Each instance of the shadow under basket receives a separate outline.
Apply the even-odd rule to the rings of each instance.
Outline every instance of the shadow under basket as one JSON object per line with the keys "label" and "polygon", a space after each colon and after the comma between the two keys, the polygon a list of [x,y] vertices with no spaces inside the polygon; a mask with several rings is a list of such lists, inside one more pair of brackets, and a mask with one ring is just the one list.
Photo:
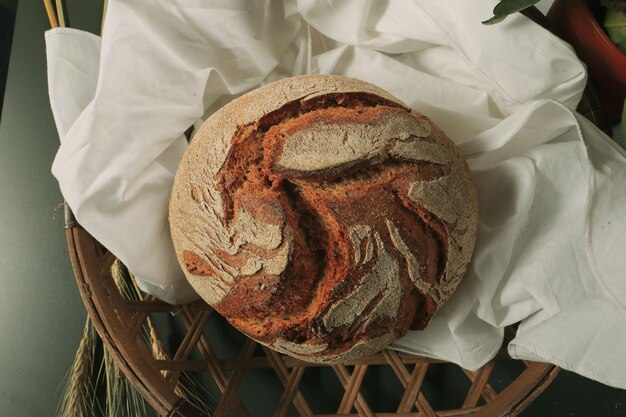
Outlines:
{"label": "shadow under basket", "polygon": [[[506,352],[506,345],[514,334],[514,329],[506,328],[504,346],[495,358],[477,371],[468,371],[450,363],[387,350],[373,356],[337,365],[324,365],[308,363],[274,352],[239,333],[208,305],[201,301],[178,305],[170,305],[146,294],[138,299],[128,299],[118,290],[111,273],[114,256],[77,223],[66,205],[66,234],[72,264],[80,293],[88,313],[105,345],[126,377],[159,415],[171,417],[208,417],[182,395],[177,387],[182,375],[192,375],[212,393],[215,416],[299,416],[303,417],[322,416],[448,416],[515,416],[543,392],[559,372],[559,368],[550,364],[513,360]],[[168,357],[156,359],[146,334],[148,324],[162,344],[169,347]]]}

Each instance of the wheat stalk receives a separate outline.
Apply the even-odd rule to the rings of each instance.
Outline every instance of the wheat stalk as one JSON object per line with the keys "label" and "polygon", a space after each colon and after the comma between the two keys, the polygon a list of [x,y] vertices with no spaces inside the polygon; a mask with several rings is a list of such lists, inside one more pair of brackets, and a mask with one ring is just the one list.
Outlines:
{"label": "wheat stalk", "polygon": [[[116,417],[136,415],[145,415],[145,402],[119,370],[116,365],[111,354],[105,350],[104,363],[107,385],[107,417]],[[211,397],[210,392],[198,382],[194,375],[182,372],[178,382],[174,388],[176,394],[187,401],[209,416],[212,410],[203,399],[203,395]],[[130,300],[143,300],[144,296],[138,285],[135,275],[125,267],[122,262],[116,259],[111,268],[111,275],[121,295]],[[147,330],[142,328],[142,334],[150,348],[155,359],[160,360],[170,359],[162,342],[159,338],[157,330],[149,315],[146,319]],[[161,371],[162,375],[166,377],[168,371]],[[135,414],[125,414],[134,410]]]}
{"label": "wheat stalk", "polygon": [[[93,370],[96,341],[96,335],[91,320],[87,318],[82,338],[73,363],[67,385],[59,408],[58,417],[91,417],[95,415],[94,409],[95,401],[95,386],[93,382]],[[105,417],[138,417],[147,416],[145,401],[119,369],[110,351],[105,348],[103,354],[103,359],[97,379],[103,378],[106,390],[106,404]],[[212,410],[206,403],[202,396],[211,398],[210,392],[202,386],[194,375],[182,372],[175,389],[175,393],[209,416]],[[111,275],[121,295],[128,299],[143,299],[143,294],[138,287],[135,276],[117,259],[111,266]],[[151,318],[146,318],[147,329],[142,332],[156,360],[170,359],[163,344],[158,336],[156,328]],[[162,371],[164,378],[168,371]]]}
{"label": "wheat stalk", "polygon": [[[186,400],[203,412],[208,415],[212,415],[212,408],[202,399],[202,392],[210,398],[213,396],[205,387],[202,386],[194,375],[185,372],[181,372],[179,379],[174,389],[175,393],[180,397]],[[151,350],[155,359],[160,360],[171,359],[166,352],[163,344],[159,338],[155,327],[149,315],[147,318],[148,333],[148,337]],[[127,270],[133,288],[137,299],[143,300],[143,293],[139,288],[134,274],[129,270]],[[168,372],[166,371],[160,371],[165,378]]]}
{"label": "wheat stalk", "polygon": [[[115,362],[113,355],[105,348],[103,358],[106,386],[106,417],[119,417],[126,416],[130,417],[141,416],[147,416],[146,411],[145,402],[141,396],[134,388],[130,382],[123,374]],[[133,295],[129,287],[127,278],[125,273],[126,269],[120,261],[116,259],[111,268],[111,274],[115,284],[118,289],[123,296],[128,299],[132,299]]]}
{"label": "wheat stalk", "polygon": [[108,0],[103,0],[103,9],[101,25],[101,36],[103,35],[103,31],[107,12],[108,4]]}
{"label": "wheat stalk", "polygon": [[134,292],[131,289],[128,284],[127,270],[120,260],[116,259],[112,265],[110,271],[115,284],[118,289],[123,297],[130,300],[136,299]]}
{"label": "wheat stalk", "polygon": [[142,397],[135,389],[130,381],[126,378],[117,365],[112,354],[105,348],[103,362],[106,393],[106,417],[143,417],[147,416],[147,411],[145,403]]}
{"label": "wheat stalk", "polygon": [[[146,319],[146,323],[148,328],[148,337],[150,348],[155,359],[162,360],[170,359],[161,340],[159,338],[155,327],[149,315]],[[143,294],[138,285],[135,276],[131,271],[127,270],[135,297],[140,300],[143,300]],[[178,383],[174,388],[176,394],[181,398],[188,399],[188,396],[184,389],[181,389],[180,383]],[[167,371],[162,370],[161,373],[165,378],[167,375]]]}
{"label": "wheat stalk", "polygon": [[55,0],[55,3],[56,9],[59,25],[61,27],[66,27],[62,1],[63,0]]}
{"label": "wheat stalk", "polygon": [[74,359],[67,384],[64,391],[58,411],[58,417],[92,417],[94,414],[95,389],[93,383],[93,368],[96,337],[94,329],[90,319],[87,317],[84,328],[82,337]]}
{"label": "wheat stalk", "polygon": [[50,0],[43,0],[45,9],[47,14],[48,18],[51,28],[55,28],[58,27],[58,23],[56,14],[53,6]]}

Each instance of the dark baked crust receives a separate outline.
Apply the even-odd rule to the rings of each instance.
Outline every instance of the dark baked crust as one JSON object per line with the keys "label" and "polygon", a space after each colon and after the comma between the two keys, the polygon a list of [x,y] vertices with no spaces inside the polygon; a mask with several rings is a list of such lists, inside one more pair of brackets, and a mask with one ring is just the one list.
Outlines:
{"label": "dark baked crust", "polygon": [[181,263],[194,287],[228,320],[246,334],[278,350],[312,361],[336,361],[371,353],[405,334],[409,328],[423,329],[437,309],[451,294],[466,268],[473,249],[476,230],[476,194],[468,168],[451,141],[424,116],[411,111],[385,94],[372,94],[372,87],[363,82],[363,91],[340,91],[343,78],[332,77],[338,88],[328,93],[285,101],[280,107],[270,108],[251,123],[238,124],[232,132],[229,148],[220,166],[209,174],[200,163],[212,136],[208,130],[189,149],[177,174],[170,209],[173,237]]}

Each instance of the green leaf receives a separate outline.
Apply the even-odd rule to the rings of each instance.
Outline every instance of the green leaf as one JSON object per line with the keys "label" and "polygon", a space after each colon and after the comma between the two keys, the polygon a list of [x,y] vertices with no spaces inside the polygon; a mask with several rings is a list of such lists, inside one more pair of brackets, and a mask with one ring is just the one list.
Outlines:
{"label": "green leaf", "polygon": [[539,2],[539,0],[501,0],[499,4],[496,5],[493,11],[494,16],[507,16],[514,13],[518,12],[531,6]]}
{"label": "green leaf", "polygon": [[622,42],[626,41],[626,13],[614,11],[615,10],[607,10],[604,21],[604,25],[612,41],[618,44]]}
{"label": "green leaf", "polygon": [[494,16],[491,18],[482,22],[482,23],[486,25],[490,25],[498,23],[502,21],[507,16],[527,8],[531,6],[540,1],[541,0],[502,0],[494,7],[493,12]]}
{"label": "green leaf", "polygon": [[487,25],[492,25],[498,23],[502,21],[507,17],[505,16],[494,16],[488,20],[482,21],[482,24]]}

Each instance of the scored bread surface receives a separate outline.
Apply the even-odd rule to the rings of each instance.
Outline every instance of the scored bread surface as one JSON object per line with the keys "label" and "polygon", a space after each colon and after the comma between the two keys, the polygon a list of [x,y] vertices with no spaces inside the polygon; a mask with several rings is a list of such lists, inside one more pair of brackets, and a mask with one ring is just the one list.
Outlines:
{"label": "scored bread surface", "polygon": [[469,170],[454,144],[427,117],[406,108],[404,104],[380,88],[358,80],[338,76],[314,75],[290,78],[263,86],[233,101],[211,116],[195,135],[178,168],[170,201],[170,225],[177,256],[191,285],[210,304],[245,334],[279,351],[310,361],[329,362],[344,361],[379,351],[412,328],[421,330],[456,288],[469,263],[476,238],[477,216],[477,195]]}

